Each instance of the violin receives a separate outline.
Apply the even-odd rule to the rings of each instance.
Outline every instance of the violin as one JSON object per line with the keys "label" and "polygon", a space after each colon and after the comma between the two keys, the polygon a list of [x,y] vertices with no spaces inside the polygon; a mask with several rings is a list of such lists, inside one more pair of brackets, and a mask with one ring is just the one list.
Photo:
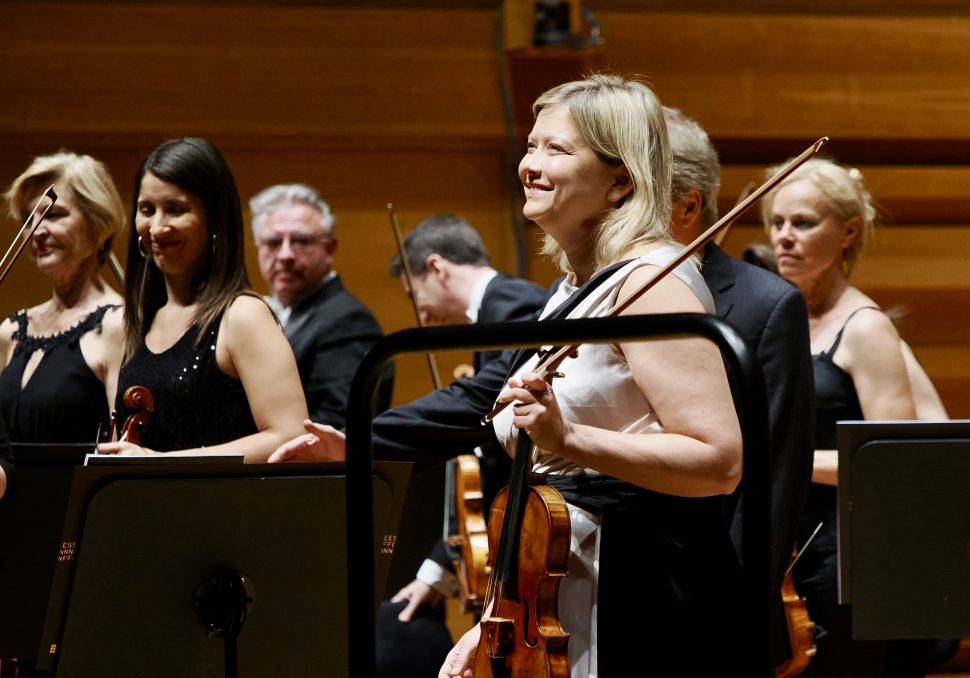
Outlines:
{"label": "violin", "polygon": [[[546,678],[567,678],[570,674],[567,648],[569,636],[561,626],[558,616],[558,591],[562,577],[566,576],[570,537],[568,507],[556,489],[542,483],[539,476],[529,473],[534,450],[527,433],[520,429],[508,488],[501,491],[493,503],[489,532],[490,554],[495,553],[485,605],[486,613],[479,622],[481,631],[473,675],[500,678],[523,676]],[[823,137],[790,162],[773,177],[738,203],[734,208],[634,291],[605,312],[607,317],[618,316],[636,300],[728,226],[746,209],[816,153],[829,138]],[[549,348],[539,352],[539,362],[531,369],[551,385],[554,378],[563,376],[558,370],[566,358],[576,356],[579,345]],[[481,420],[484,426],[509,404],[498,404]],[[501,533],[497,539],[494,533],[501,513]]]}
{"label": "violin", "polygon": [[[485,595],[490,571],[487,560],[489,547],[485,516],[480,464],[476,455],[460,455],[446,465],[444,525],[444,540],[448,546],[459,584],[459,594],[462,612],[480,612]],[[424,327],[412,281],[412,274],[398,223],[392,204],[388,204],[389,218],[402,265],[402,270],[408,287],[409,295],[418,326]],[[441,383],[433,353],[427,353],[427,359],[434,387],[440,389]],[[456,379],[473,376],[474,369],[467,365],[461,365],[453,372]],[[456,534],[451,533],[451,525],[456,525]]]}
{"label": "violin", "polygon": [[458,534],[448,535],[448,544],[454,549],[455,556],[452,562],[458,579],[461,611],[465,613],[481,611],[491,569],[488,559],[490,548],[487,526],[485,521],[484,496],[482,488],[480,463],[476,455],[461,455],[452,461],[453,479],[453,504]]}
{"label": "violin", "polygon": [[126,441],[137,445],[141,445],[141,434],[150,417],[154,410],[154,404],[153,397],[149,389],[143,386],[133,385],[126,390],[123,397],[123,401],[126,407],[135,411],[127,417],[119,433],[118,442]]}
{"label": "violin", "polygon": [[[493,502],[489,526],[489,563],[493,571],[484,603],[487,613],[480,622],[481,633],[473,675],[477,678],[504,678],[508,676],[526,676],[538,678],[568,678],[570,671],[568,656],[568,634],[561,625],[558,616],[558,595],[560,583],[567,573],[571,529],[567,504],[556,489],[545,484],[542,476],[526,472],[532,461],[533,446],[527,434],[520,430],[509,486],[501,490]],[[501,525],[499,535],[494,527]]]}
{"label": "violin", "polygon": [[800,597],[795,589],[791,567],[785,574],[782,585],[782,596],[791,651],[791,658],[776,668],[776,678],[792,678],[800,674],[806,667],[817,650],[814,640],[815,624],[810,618],[808,614],[804,597]]}
{"label": "violin", "polygon": [[[446,541],[454,550],[453,565],[458,579],[460,608],[463,613],[481,613],[491,568],[488,561],[489,541],[480,461],[476,455],[459,455],[451,464],[452,475],[450,491],[445,496],[453,496],[453,509],[457,534],[449,534]],[[466,363],[456,367],[453,373],[456,380],[474,376],[474,368]]]}

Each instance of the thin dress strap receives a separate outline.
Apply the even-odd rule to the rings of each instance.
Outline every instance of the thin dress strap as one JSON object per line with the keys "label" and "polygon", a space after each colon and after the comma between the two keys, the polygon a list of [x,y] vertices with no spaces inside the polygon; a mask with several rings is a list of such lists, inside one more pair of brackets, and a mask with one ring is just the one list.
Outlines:
{"label": "thin dress strap", "polygon": [[841,341],[845,328],[853,317],[860,311],[869,309],[881,312],[880,308],[873,306],[865,306],[855,310],[847,317],[830,347],[821,354],[829,358],[833,356]]}

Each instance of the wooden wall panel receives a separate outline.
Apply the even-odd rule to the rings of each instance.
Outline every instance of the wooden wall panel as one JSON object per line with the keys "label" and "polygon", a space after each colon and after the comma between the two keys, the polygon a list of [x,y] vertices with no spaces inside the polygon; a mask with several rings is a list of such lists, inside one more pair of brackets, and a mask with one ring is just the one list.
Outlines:
{"label": "wooden wall panel", "polygon": [[[469,141],[500,128],[501,116],[489,13],[406,10],[323,10],[311,8],[216,7],[157,4],[122,5],[17,3],[0,6],[1,73],[16,97],[5,97],[0,110],[0,128],[11,131],[177,134],[193,131],[261,137],[284,136],[319,137],[356,147],[358,139],[460,137]],[[27,101],[54,105],[24,105]]]}
{"label": "wooden wall panel", "polygon": [[[492,46],[494,11],[463,4],[464,9],[359,8],[277,3],[213,4],[0,2],[0,184],[7,185],[34,155],[67,147],[107,161],[126,200],[130,200],[132,175],[141,157],[162,139],[189,134],[208,137],[225,152],[245,198],[271,182],[300,180],[316,185],[332,204],[338,219],[338,270],[389,331],[412,325],[398,285],[385,274],[392,251],[384,204],[393,200],[406,230],[428,213],[448,210],[466,215],[481,229],[498,268],[512,271],[515,260],[498,66]],[[863,169],[874,194],[895,216],[853,279],[884,305],[902,304],[910,310],[899,326],[937,383],[952,414],[970,417],[970,333],[965,318],[970,310],[970,281],[964,254],[970,232],[970,100],[965,74],[970,70],[970,17],[934,16],[820,13],[759,13],[757,2],[729,12],[668,12],[666,6],[613,3],[625,11],[597,11],[607,41],[587,62],[646,76],[663,99],[703,122],[725,159],[722,208],[730,208],[742,186],[823,134],[831,136],[830,153]],[[41,300],[48,286],[23,260],[0,293],[0,314]],[[420,359],[402,363],[397,400],[407,400],[428,388]],[[552,267],[534,256],[538,232],[528,229],[528,274],[544,284],[556,276]],[[746,215],[727,245],[732,252],[761,237],[756,215]],[[263,288],[250,247],[250,276]],[[9,234],[14,224],[4,217],[0,225]]]}
{"label": "wooden wall panel", "polygon": [[695,13],[667,14],[602,14],[610,65],[618,70],[644,74],[655,87],[664,102],[679,107],[702,122],[712,135],[747,139],[803,137],[807,143],[824,134],[836,138],[886,139],[970,138],[970,93],[965,84],[970,63],[970,17],[823,16]]}

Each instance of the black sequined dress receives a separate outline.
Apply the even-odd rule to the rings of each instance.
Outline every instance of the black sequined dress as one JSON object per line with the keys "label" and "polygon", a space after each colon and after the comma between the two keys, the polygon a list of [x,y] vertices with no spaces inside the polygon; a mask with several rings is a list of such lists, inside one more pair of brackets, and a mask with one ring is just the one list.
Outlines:
{"label": "black sequined dress", "polygon": [[141,444],[150,449],[161,452],[215,445],[256,433],[257,429],[242,383],[221,371],[216,360],[216,347],[221,320],[221,316],[213,322],[200,343],[195,342],[200,330],[198,326],[191,327],[172,347],[160,353],[152,353],[142,341],[133,357],[121,369],[116,405],[118,421],[123,423],[133,411],[122,403],[124,393],[130,386],[139,385],[148,388],[154,399],[154,410],[142,431]]}

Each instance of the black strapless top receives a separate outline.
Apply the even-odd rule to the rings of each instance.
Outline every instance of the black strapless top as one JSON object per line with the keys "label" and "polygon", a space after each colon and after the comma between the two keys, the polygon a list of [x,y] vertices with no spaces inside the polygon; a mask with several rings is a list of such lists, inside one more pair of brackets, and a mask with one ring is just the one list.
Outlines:
{"label": "black strapless top", "polygon": [[194,325],[170,348],[159,354],[152,353],[143,342],[129,362],[121,367],[116,405],[119,427],[133,411],[123,404],[123,393],[134,384],[148,388],[154,399],[154,410],[142,431],[141,444],[155,451],[164,452],[219,444],[255,433],[257,429],[241,382],[223,373],[216,362],[216,346],[221,320],[221,315],[212,324],[202,341],[196,343],[200,328]]}
{"label": "black strapless top", "polygon": [[[12,336],[15,346],[10,362],[0,375],[0,411],[12,442],[39,443],[94,443],[100,424],[103,437],[109,433],[109,409],[103,382],[95,375],[85,360],[80,347],[80,339],[91,330],[100,331],[105,313],[117,305],[106,305],[98,308],[70,329],[50,337],[34,337],[27,333],[28,320],[26,310],[17,312],[8,317],[18,325]],[[33,353],[40,350],[43,356],[27,383],[21,388],[26,367]]]}

